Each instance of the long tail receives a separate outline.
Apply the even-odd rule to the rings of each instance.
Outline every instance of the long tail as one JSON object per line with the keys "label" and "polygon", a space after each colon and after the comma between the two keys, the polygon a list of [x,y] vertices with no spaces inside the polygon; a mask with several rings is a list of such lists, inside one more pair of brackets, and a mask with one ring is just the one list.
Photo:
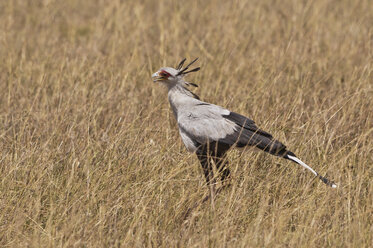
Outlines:
{"label": "long tail", "polygon": [[337,185],[333,182],[322,176],[314,170],[309,166],[295,156],[295,154],[289,151],[288,151],[284,158],[288,159],[296,163],[309,170],[310,171],[323,182],[327,185],[333,188],[337,188]]}

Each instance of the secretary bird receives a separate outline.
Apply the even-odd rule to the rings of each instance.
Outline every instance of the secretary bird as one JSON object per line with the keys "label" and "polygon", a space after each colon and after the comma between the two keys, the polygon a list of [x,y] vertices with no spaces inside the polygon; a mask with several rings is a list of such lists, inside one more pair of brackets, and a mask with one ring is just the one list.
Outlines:
{"label": "secretary bird", "polygon": [[188,71],[189,67],[199,58],[197,58],[182,69],[185,59],[183,59],[176,68],[166,67],[161,68],[152,75],[153,82],[159,82],[167,87],[168,91],[168,98],[173,112],[177,121],[180,135],[188,151],[196,154],[200,162],[208,185],[213,182],[214,177],[213,172],[212,161],[221,175],[221,180],[224,181],[230,174],[225,157],[228,150],[232,147],[237,147],[254,146],[266,152],[292,161],[300,165],[310,171],[323,182],[333,188],[338,186],[326,178],[322,176],[302,161],[292,152],[286,149],[286,146],[272,137],[272,135],[260,129],[255,125],[254,121],[244,116],[216,105],[201,101],[199,97],[188,89],[187,86],[192,86],[197,87],[197,84],[184,81],[184,76],[189,73],[199,71],[200,67],[195,68]]}

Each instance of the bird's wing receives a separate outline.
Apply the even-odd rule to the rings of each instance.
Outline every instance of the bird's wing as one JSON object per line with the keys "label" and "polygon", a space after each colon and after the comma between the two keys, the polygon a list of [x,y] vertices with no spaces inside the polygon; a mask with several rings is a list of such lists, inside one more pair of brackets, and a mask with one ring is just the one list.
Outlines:
{"label": "bird's wing", "polygon": [[223,117],[233,122],[240,127],[238,132],[234,133],[235,136],[231,138],[236,140],[237,146],[242,147],[247,145],[251,146],[255,146],[258,148],[270,153],[274,155],[282,156],[286,155],[286,146],[277,140],[274,139],[271,134],[260,129],[256,126],[254,121],[246,117],[234,112],[230,112],[229,115],[223,115]]}
{"label": "bird's wing", "polygon": [[233,122],[223,117],[223,115],[229,115],[230,111],[227,110],[215,105],[204,103],[199,103],[191,107],[178,111],[178,123],[180,130],[187,134],[191,139],[198,143],[202,145],[214,141],[218,141],[225,138],[226,136],[235,132],[238,126]]}
{"label": "bird's wing", "polygon": [[244,116],[234,112],[230,112],[229,115],[223,115],[223,117],[235,123],[242,128],[244,128],[251,131],[261,135],[267,137],[271,139],[273,138],[272,135],[260,129],[256,126],[254,121]]}
{"label": "bird's wing", "polygon": [[181,132],[182,132],[195,142],[201,145],[214,141],[231,146],[235,145],[239,147],[250,146],[255,146],[274,155],[281,155],[286,151],[286,147],[281,143],[273,138],[270,134],[258,128],[252,120],[239,114],[235,113],[216,105],[201,102],[191,107],[190,106],[184,110],[179,112],[178,119],[178,124]]}

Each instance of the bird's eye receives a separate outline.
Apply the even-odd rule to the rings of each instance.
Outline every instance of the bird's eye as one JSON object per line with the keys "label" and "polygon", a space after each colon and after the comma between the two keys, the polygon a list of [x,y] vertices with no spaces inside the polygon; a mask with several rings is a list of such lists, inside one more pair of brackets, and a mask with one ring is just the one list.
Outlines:
{"label": "bird's eye", "polygon": [[165,77],[166,77],[166,78],[170,76],[170,74],[164,71],[162,71],[158,74],[160,74],[160,76]]}

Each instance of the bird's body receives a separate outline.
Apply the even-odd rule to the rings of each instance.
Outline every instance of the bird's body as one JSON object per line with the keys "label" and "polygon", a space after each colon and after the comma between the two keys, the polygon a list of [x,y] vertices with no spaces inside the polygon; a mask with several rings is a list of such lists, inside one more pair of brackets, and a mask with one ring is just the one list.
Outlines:
{"label": "bird's body", "polygon": [[178,124],[181,137],[188,151],[195,152],[199,146],[214,141],[218,141],[225,138],[226,136],[235,132],[236,126],[233,122],[223,117],[223,115],[229,115],[230,111],[216,105],[206,103],[196,98],[186,89],[181,86],[175,86],[174,88],[170,89],[168,95],[170,104]]}
{"label": "bird's body", "polygon": [[183,80],[183,76],[190,72],[199,70],[199,67],[190,71],[186,71],[194,61],[181,70],[185,58],[176,69],[172,68],[162,68],[157,72],[153,74],[153,81],[164,83],[168,89],[168,98],[173,112],[177,121],[180,135],[188,151],[197,154],[203,168],[207,183],[210,183],[213,178],[211,161],[213,161],[219,171],[221,171],[223,180],[227,178],[230,174],[225,157],[227,151],[232,147],[237,147],[254,146],[273,155],[279,156],[297,163],[310,171],[321,179],[325,183],[335,188],[336,185],[320,175],[315,171],[296,157],[293,153],[287,150],[285,145],[273,138],[272,135],[260,129],[256,126],[254,121],[244,116],[216,105],[201,101],[198,97],[186,87],[190,85],[197,86]]}

